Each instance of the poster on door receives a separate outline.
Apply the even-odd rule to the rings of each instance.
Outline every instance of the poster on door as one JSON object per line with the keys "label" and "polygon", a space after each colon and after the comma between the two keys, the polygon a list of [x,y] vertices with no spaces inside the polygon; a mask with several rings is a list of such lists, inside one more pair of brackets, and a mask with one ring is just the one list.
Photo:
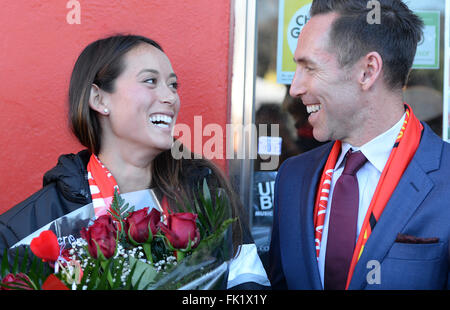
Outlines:
{"label": "poster on door", "polygon": [[[253,194],[252,217],[252,227],[251,232],[259,254],[264,256],[264,253],[268,252],[270,244],[271,231],[273,220],[274,187],[277,173],[276,171],[257,171],[254,173],[253,184]],[[262,261],[266,259],[265,257],[261,257]]]}
{"label": "poster on door", "polygon": [[418,44],[416,53],[413,65],[413,69],[439,69],[440,51],[440,11],[415,11],[416,14],[423,20],[424,24],[423,32],[424,34],[422,41]]}
{"label": "poster on door", "polygon": [[309,11],[311,7],[312,0],[279,0],[278,38],[277,45],[277,83],[284,84],[291,84],[293,78],[296,65],[293,59],[295,50],[296,49],[298,37],[302,28],[306,24],[309,19]]}

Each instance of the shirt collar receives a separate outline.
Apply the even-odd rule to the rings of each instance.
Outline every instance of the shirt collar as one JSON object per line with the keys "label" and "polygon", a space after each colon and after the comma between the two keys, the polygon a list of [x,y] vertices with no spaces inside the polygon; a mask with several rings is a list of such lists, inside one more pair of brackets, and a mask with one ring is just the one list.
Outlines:
{"label": "shirt collar", "polygon": [[360,147],[354,147],[348,143],[343,142],[341,148],[341,152],[338,159],[336,163],[336,169],[340,167],[343,163],[345,155],[351,147],[352,151],[360,150],[366,157],[369,162],[381,173],[390,155],[392,149],[405,119],[406,112],[397,123],[391,128]]}

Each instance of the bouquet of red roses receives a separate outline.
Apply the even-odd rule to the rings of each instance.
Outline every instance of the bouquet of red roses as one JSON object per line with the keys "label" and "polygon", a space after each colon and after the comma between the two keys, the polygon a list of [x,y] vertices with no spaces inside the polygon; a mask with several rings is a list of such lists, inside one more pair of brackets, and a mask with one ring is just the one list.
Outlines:
{"label": "bouquet of red roses", "polygon": [[202,288],[209,289],[218,287],[226,278],[227,266],[226,261],[231,258],[230,225],[235,219],[230,218],[228,201],[225,196],[217,192],[213,200],[205,180],[202,192],[192,204],[185,202],[186,212],[175,213],[165,209],[162,213],[156,209],[145,208],[136,211],[115,192],[112,204],[108,214],[99,217],[90,225],[81,229],[80,233],[81,237],[70,243],[71,247],[61,246],[55,233],[51,230],[45,230],[32,240],[19,265],[18,254],[10,264],[6,250],[3,256],[0,273],[1,278],[0,289],[78,289],[83,290],[104,289],[191,289]]}

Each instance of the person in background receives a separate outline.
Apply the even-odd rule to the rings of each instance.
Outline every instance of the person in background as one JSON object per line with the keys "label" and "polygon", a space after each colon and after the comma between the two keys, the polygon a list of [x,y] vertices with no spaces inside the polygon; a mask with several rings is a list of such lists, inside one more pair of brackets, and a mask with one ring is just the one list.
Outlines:
{"label": "person in background", "polygon": [[287,159],[279,169],[275,185],[274,218],[269,255],[269,278],[274,289],[324,289],[329,290],[360,289],[449,289],[450,183],[450,145],[438,137],[426,124],[419,121],[410,107],[402,100],[402,89],[406,84],[418,44],[423,36],[423,22],[401,0],[380,0],[380,23],[368,23],[372,8],[367,8],[367,0],[314,0],[310,12],[311,18],[301,31],[294,57],[296,69],[290,90],[291,97],[300,98],[307,109],[314,136],[319,142],[332,141],[309,152]]}

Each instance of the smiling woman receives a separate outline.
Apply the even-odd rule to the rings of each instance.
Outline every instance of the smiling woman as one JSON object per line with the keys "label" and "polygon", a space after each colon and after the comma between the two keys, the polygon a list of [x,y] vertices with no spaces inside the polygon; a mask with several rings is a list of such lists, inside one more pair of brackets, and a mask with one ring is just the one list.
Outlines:
{"label": "smiling woman", "polygon": [[[92,110],[97,113],[102,130],[100,147],[98,156],[106,166],[116,167],[117,170],[123,171],[121,165],[129,163],[143,171],[150,178],[150,166],[154,158],[161,152],[170,148],[173,142],[173,129],[180,107],[180,102],[177,90],[177,80],[169,60],[162,50],[150,44],[141,43],[124,55],[123,60],[123,70],[115,80],[112,91],[104,90],[94,84],[90,90],[89,105]],[[127,178],[123,180],[125,184],[131,184],[136,182]],[[130,191],[143,188],[130,188]],[[105,72],[105,76],[110,76],[109,72]],[[111,170],[114,176],[118,174]],[[120,152],[121,156],[114,156]],[[124,186],[118,182],[120,188]],[[106,114],[105,109],[109,110]]]}
{"label": "smiling woman", "polygon": [[[145,37],[133,35],[117,35],[93,42],[86,47],[76,61],[69,86],[69,119],[73,133],[87,149],[76,154],[61,155],[57,166],[44,175],[44,188],[0,216],[0,252],[52,221],[92,202],[96,218],[108,213],[115,189],[121,194],[130,193],[137,197],[146,196],[150,187],[161,202],[168,201],[163,206],[172,212],[181,212],[184,201],[192,202],[198,186],[205,178],[214,194],[220,192],[227,196],[232,216],[237,218],[233,226],[233,242],[235,253],[245,252],[245,259],[239,254],[229,268],[233,287],[246,282],[253,282],[259,288],[269,283],[248,230],[241,205],[224,175],[212,162],[204,159],[174,159],[170,152],[174,141],[173,133],[180,106],[177,77],[167,56],[159,44]],[[244,268],[246,275],[254,273],[255,277],[240,277],[240,269]]]}

